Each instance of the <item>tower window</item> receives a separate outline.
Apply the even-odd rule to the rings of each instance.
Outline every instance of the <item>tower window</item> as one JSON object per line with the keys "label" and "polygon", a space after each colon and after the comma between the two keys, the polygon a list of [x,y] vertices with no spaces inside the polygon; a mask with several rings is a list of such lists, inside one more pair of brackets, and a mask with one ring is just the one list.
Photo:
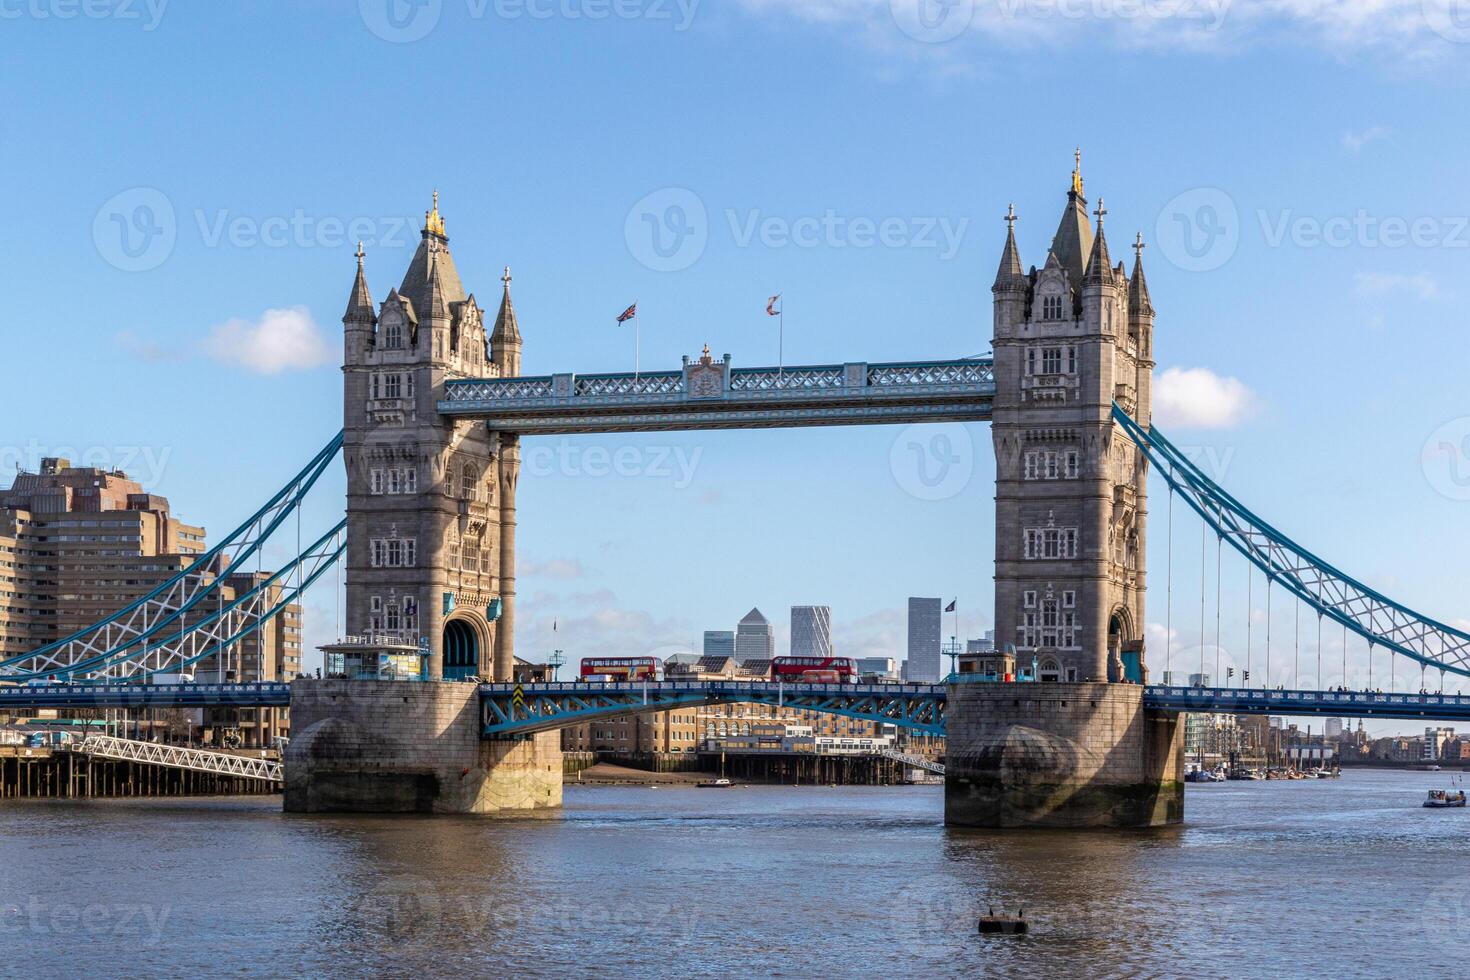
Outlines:
{"label": "tower window", "polygon": [[402,324],[395,320],[385,325],[384,334],[384,345],[386,349],[391,349],[395,350],[403,348],[403,331]]}
{"label": "tower window", "polygon": [[1042,349],[1042,374],[1060,374],[1062,369],[1062,350],[1058,347],[1048,347]]}
{"label": "tower window", "polygon": [[1061,320],[1063,316],[1063,308],[1062,297],[1058,295],[1043,297],[1043,319],[1049,321],[1054,321]]}

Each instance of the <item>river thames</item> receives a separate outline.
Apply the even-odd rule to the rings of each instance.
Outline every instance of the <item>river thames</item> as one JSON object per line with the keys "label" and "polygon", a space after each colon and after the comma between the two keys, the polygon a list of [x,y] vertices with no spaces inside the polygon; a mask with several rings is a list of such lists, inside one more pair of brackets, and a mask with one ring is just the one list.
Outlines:
{"label": "river thames", "polygon": [[[1188,787],[1186,827],[1167,831],[1115,833],[957,832],[942,826],[942,788],[567,787],[565,810],[540,819],[287,817],[277,798],[11,803],[0,812],[0,944],[6,976],[271,975],[810,976],[1066,976],[1373,977],[1459,974],[1470,953],[1470,811],[1424,811],[1424,790],[1449,785],[1450,774],[1351,771],[1338,781],[1231,783]],[[999,939],[976,935],[975,918],[992,902],[998,910],[1024,906],[1033,928],[1029,938]]]}

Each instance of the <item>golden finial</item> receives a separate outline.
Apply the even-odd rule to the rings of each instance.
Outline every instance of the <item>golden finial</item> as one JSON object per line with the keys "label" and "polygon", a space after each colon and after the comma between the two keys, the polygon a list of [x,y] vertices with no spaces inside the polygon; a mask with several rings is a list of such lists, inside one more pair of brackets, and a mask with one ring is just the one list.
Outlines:
{"label": "golden finial", "polygon": [[445,226],[444,221],[439,211],[439,193],[436,188],[433,193],[433,206],[431,211],[426,212],[425,225],[424,231],[445,237]]}
{"label": "golden finial", "polygon": [[1083,182],[1080,171],[1081,150],[1079,146],[1075,151],[1074,156],[1075,161],[1074,170],[1072,176],[1072,191],[1079,196],[1083,196]]}

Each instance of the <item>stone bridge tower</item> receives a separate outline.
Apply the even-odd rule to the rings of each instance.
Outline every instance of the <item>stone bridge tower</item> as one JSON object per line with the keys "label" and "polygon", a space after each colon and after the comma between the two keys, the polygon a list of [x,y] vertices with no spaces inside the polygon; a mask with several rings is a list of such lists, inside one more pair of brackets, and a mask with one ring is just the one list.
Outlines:
{"label": "stone bridge tower", "polygon": [[1146,536],[1146,460],[1112,420],[1114,402],[1147,426],[1151,403],[1153,312],[1141,263],[1142,241],[1139,235],[1132,276],[1112,261],[1104,231],[1105,208],[1100,197],[1090,225],[1078,158],[1061,221],[1042,269],[1022,272],[1012,213],[993,292],[996,395],[992,431],[997,463],[996,639],[1014,645],[1020,667],[1036,666],[1042,681],[1142,681]]}
{"label": "stone bridge tower", "polygon": [[346,629],[354,637],[382,637],[408,647],[427,647],[430,679],[510,678],[513,661],[514,547],[515,499],[519,460],[515,437],[488,432],[482,424],[442,419],[436,409],[446,380],[495,377],[519,372],[521,338],[511,302],[509,270],[493,335],[487,333],[482,310],[473,294],[467,294],[455,266],[436,194],[433,210],[427,212],[420,243],[402,280],[375,312],[359,249],[357,275],[344,319],[344,417],[349,523]]}
{"label": "stone bridge tower", "polygon": [[1146,540],[1146,460],[1112,419],[1115,402],[1146,426],[1150,420],[1154,314],[1143,272],[1141,235],[1131,276],[1111,258],[1105,234],[1106,209],[1100,197],[1090,223],[1078,156],[1063,216],[1042,268],[1022,271],[1013,211],[994,287],[994,370],[997,387],[992,424],[996,460],[996,643],[1014,647],[1020,670],[1036,668],[1035,683],[958,683],[950,687],[947,714],[946,820],[950,825],[992,827],[1104,827],[1149,826],[1178,822],[1183,814],[1183,729],[1177,717],[1146,710],[1142,686],[1148,677],[1143,650]]}

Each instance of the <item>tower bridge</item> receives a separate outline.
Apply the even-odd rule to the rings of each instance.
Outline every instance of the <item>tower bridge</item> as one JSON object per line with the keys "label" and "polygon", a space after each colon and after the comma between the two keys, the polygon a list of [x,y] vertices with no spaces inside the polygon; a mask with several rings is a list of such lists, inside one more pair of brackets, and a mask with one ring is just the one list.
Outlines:
{"label": "tower bridge", "polygon": [[[285,771],[287,809],[480,812],[558,806],[562,793],[557,728],[587,718],[730,700],[785,703],[946,734],[946,821],[967,826],[1153,826],[1183,819],[1182,710],[1431,718],[1464,718],[1470,705],[1458,696],[1160,685],[1152,675],[1174,655],[1144,646],[1150,472],[1156,472],[1214,534],[1264,577],[1267,599],[1279,591],[1317,616],[1319,635],[1324,623],[1342,627],[1345,677],[1349,634],[1365,640],[1370,679],[1377,652],[1388,653],[1392,688],[1399,663],[1470,677],[1470,636],[1386,597],[1315,556],[1218,487],[1151,425],[1155,317],[1138,237],[1131,270],[1110,255],[1102,200],[1090,211],[1078,165],[1044,262],[1024,268],[1012,209],[992,289],[992,355],[976,358],[749,368],[705,350],[673,371],[522,376],[523,338],[506,269],[493,317],[461,282],[436,196],[404,278],[375,305],[361,248],[344,318],[343,431],[256,514],[197,562],[151,594],[76,635],[0,663],[0,679],[40,685],[0,689],[0,706],[139,697],[133,684],[213,656],[281,611],[264,592],[224,605],[211,584],[282,531],[339,451],[347,469],[347,519],[298,553],[272,580],[291,602],[338,561],[345,567],[347,641],[331,649],[374,673],[410,671],[419,681],[304,679],[283,690],[153,691],[154,703],[240,703],[252,697],[290,701],[294,733]],[[995,454],[995,620],[998,639],[1037,664],[1037,683],[955,683],[917,688],[698,683],[635,687],[513,684],[520,439],[536,435],[929,422],[990,421]]]}

